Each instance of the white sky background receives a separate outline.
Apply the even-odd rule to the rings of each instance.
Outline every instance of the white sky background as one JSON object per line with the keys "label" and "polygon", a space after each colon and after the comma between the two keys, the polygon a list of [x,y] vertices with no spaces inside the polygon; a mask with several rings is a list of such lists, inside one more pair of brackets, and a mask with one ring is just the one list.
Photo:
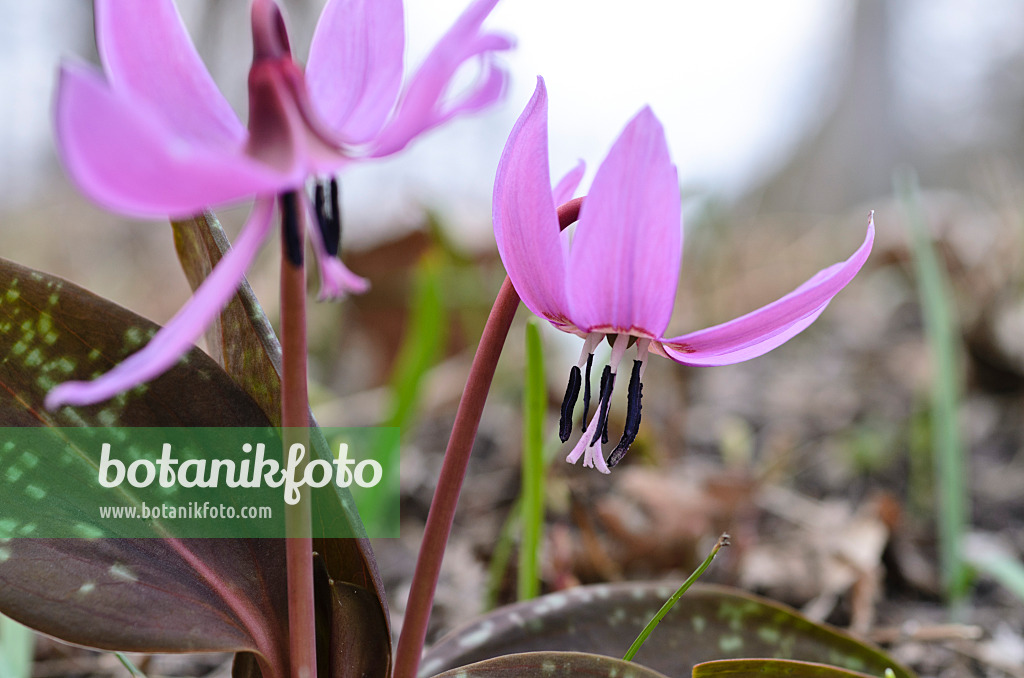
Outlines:
{"label": "white sky background", "polygon": [[[472,119],[459,119],[422,139],[397,158],[355,169],[342,178],[348,235],[357,242],[372,238],[389,224],[414,223],[422,205],[440,209],[453,223],[469,229],[487,218],[495,166],[508,131],[531,94],[538,74],[545,76],[550,97],[553,176],[561,175],[581,157],[589,163],[585,187],[610,144],[629,118],[649,102],[665,126],[683,182],[700,181],[717,191],[733,193],[811,118],[805,106],[793,104],[808,98],[808,78],[813,81],[844,4],[841,0],[780,0],[770,3],[730,0],[716,3],[637,0],[626,10],[621,2],[568,0],[502,0],[486,25],[517,37],[518,48],[504,59],[514,73],[506,104]],[[20,3],[3,0],[8,19],[0,30],[0,87],[9,94],[0,104],[0,201],[25,204],[46,192],[40,174],[53,166],[51,99],[59,58],[82,53],[87,46],[75,43],[81,22],[89,20],[89,3],[63,0]],[[415,66],[466,4],[467,0],[406,0],[407,68]],[[213,63],[215,74],[230,97],[244,92],[244,82],[223,82],[244,76],[250,53],[246,44],[245,56],[222,68]],[[309,37],[291,22],[292,41],[300,54],[306,52]],[[195,33],[194,12],[201,3],[187,0],[179,4]],[[235,108],[244,114],[245,101],[234,100]],[[247,17],[244,3],[238,17]]]}
{"label": "white sky background", "polygon": [[[487,214],[495,167],[508,131],[532,94],[538,74],[544,76],[548,91],[552,176],[554,181],[582,158],[588,163],[584,191],[605,153],[628,120],[647,103],[663,122],[682,183],[699,183],[717,193],[734,194],[798,137],[801,127],[816,117],[809,106],[827,58],[835,53],[829,44],[838,32],[846,3],[841,0],[781,0],[770,3],[730,0],[715,3],[639,0],[629,4],[605,0],[514,0],[499,3],[487,25],[516,35],[518,47],[505,58],[513,74],[506,103],[483,117],[457,122],[421,141],[406,154],[382,166],[345,178],[344,189],[354,219],[374,202],[361,197],[365,187],[400,175],[413,200],[443,209],[456,227],[470,228],[471,215]],[[462,0],[435,0],[431,2],[406,2],[410,60],[414,65],[465,4]]]}
{"label": "white sky background", "polygon": [[[830,71],[841,54],[852,0],[732,0],[706,1],[636,0],[628,4],[610,0],[502,0],[486,25],[518,37],[518,47],[504,59],[513,72],[507,103],[473,119],[460,118],[421,139],[395,159],[354,168],[343,177],[347,245],[367,244],[388,229],[416,223],[424,206],[440,210],[447,221],[481,245],[487,246],[490,197],[495,167],[508,131],[532,92],[538,73],[546,78],[550,100],[552,173],[556,178],[582,157],[589,166],[585,186],[625,122],[648,102],[664,124],[682,182],[715,195],[734,196],[785,158],[785,152],[820,120],[831,86]],[[51,99],[60,57],[86,53],[81,26],[90,24],[90,3],[83,0],[0,1],[0,168],[0,209],[45,198],[50,175],[56,166],[52,142]],[[922,111],[956,92],[963,107],[970,96],[971,73],[1020,37],[1021,22],[1004,19],[1021,14],[1013,0],[990,3],[985,13],[957,0],[921,0],[911,3],[898,37],[902,80],[921,94]],[[247,2],[226,5],[237,19],[218,54],[203,53],[237,110],[245,114],[245,76],[250,56]],[[469,0],[406,0],[407,69],[416,65]],[[289,23],[297,54],[306,52],[311,30],[292,17]],[[196,10],[209,0],[181,0],[180,4],[194,35]]]}

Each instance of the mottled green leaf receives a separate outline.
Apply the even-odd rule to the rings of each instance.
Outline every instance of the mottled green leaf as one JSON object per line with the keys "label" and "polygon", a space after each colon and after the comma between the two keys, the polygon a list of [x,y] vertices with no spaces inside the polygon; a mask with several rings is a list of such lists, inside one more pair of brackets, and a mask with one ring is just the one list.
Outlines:
{"label": "mottled green leaf", "polygon": [[663,674],[635,663],[625,662],[620,659],[592,654],[573,652],[560,652],[550,651],[506,655],[465,666],[439,674],[434,678],[514,678],[534,676],[548,678],[574,678],[579,676],[617,678],[666,678]]}
{"label": "mottled green leaf", "polygon": [[882,674],[874,676],[825,664],[790,660],[768,659],[742,659],[740,660],[723,660],[701,663],[694,667],[692,674],[693,678],[729,678],[754,676],[792,678],[882,678]]}
{"label": "mottled green leaf", "polygon": [[[719,659],[763,657],[818,662],[881,676],[886,668],[892,667],[897,678],[911,678],[912,674],[877,649],[838,630],[812,622],[786,606],[732,588],[695,584],[669,613],[636,656],[635,661],[670,676],[688,676],[695,664]],[[422,675],[429,675],[497,656],[530,651],[559,650],[621,654],[677,587],[679,583],[629,583],[579,587],[496,610],[447,635],[426,653],[422,663]]]}

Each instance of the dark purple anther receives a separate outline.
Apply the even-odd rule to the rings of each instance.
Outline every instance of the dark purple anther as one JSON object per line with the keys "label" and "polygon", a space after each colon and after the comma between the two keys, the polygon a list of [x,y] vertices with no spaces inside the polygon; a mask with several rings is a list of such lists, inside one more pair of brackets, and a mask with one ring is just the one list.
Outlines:
{"label": "dark purple anther", "polygon": [[627,408],[626,421],[623,434],[619,442],[607,459],[607,464],[610,469],[619,463],[635,440],[638,433],[641,417],[641,408],[642,386],[640,375],[641,369],[643,365],[642,361],[634,360],[627,395]]}

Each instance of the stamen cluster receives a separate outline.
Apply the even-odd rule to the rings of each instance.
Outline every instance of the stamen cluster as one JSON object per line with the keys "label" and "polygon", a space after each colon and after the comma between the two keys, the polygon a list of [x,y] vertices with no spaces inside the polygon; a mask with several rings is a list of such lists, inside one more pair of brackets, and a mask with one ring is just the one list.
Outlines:
{"label": "stamen cluster", "polygon": [[[641,338],[638,342],[637,358],[633,362],[627,394],[627,407],[625,427],[619,441],[606,460],[599,445],[605,444],[609,441],[608,424],[611,400],[619,363],[625,350],[635,337],[625,334],[615,335],[611,362],[603,368],[600,381],[597,411],[591,426],[587,425],[591,395],[591,375],[594,358],[594,349],[603,335],[595,333],[587,337],[579,363],[571,368],[568,386],[562,403],[559,436],[564,444],[571,436],[573,412],[582,386],[583,390],[583,436],[567,459],[572,464],[585,454],[584,465],[595,467],[605,472],[619,463],[637,437],[641,415],[642,383],[641,379],[646,366],[650,340]],[[585,377],[580,369],[585,364]]]}

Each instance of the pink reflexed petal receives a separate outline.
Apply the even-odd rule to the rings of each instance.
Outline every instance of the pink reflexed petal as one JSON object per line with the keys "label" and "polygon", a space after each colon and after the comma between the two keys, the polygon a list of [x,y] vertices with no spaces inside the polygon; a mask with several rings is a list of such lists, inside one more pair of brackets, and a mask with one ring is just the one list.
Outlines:
{"label": "pink reflexed petal", "polygon": [[382,128],[397,99],[403,73],[404,31],[402,0],[329,0],[322,13],[313,38],[306,70],[306,77],[312,101],[322,120],[349,143],[368,143]]}
{"label": "pink reflexed petal", "polygon": [[150,115],[147,107],[138,108],[129,100],[111,90],[91,68],[77,64],[65,64],[61,71],[56,112],[59,150],[66,169],[85,194],[112,210],[145,217],[183,216],[197,213],[205,207],[237,200],[259,193],[275,193],[295,180],[281,175],[244,154],[241,147],[229,152],[181,137]]}
{"label": "pink reflexed petal", "polygon": [[303,192],[303,198],[309,218],[309,226],[308,230],[318,264],[321,285],[318,297],[320,301],[339,299],[348,294],[361,294],[368,290],[370,286],[369,281],[351,272],[338,257],[329,254],[324,244],[322,235],[316,222],[315,210],[309,201],[308,197]]}
{"label": "pink reflexed petal", "polygon": [[625,332],[643,331],[653,337],[661,336],[670,321],[677,286],[682,245],[681,202],[676,168],[671,161],[662,127],[650,109],[645,107],[626,127],[599,168],[587,198],[583,204],[569,257],[568,267],[570,318],[584,331],[601,328]]}
{"label": "pink reflexed petal", "polygon": [[[384,129],[374,145],[372,156],[379,157],[394,153],[402,149],[416,136],[443,123],[458,114],[477,111],[497,101],[504,92],[508,74],[493,62],[493,53],[510,49],[514,43],[509,37],[491,33],[480,34],[481,25],[496,4],[497,0],[476,0],[464,12],[428,55],[401,95],[393,118]],[[474,57],[480,62],[481,73],[474,85],[456,101],[444,102],[444,96],[454,74],[465,62]]]}
{"label": "pink reflexed petal", "polygon": [[732,364],[755,358],[775,348],[799,333],[813,322],[838,292],[850,282],[869,256],[874,238],[874,227],[872,215],[864,242],[849,259],[822,270],[791,293],[757,310],[729,322],[689,334],[662,340],[660,353],[682,364],[714,366]]}
{"label": "pink reflexed petal", "polygon": [[[782,345],[811,325],[828,306],[827,302],[799,319],[772,329],[767,329],[756,342],[743,345],[733,350],[721,347],[730,345],[727,338],[721,335],[712,337],[702,344],[699,338],[684,344],[662,344],[654,343],[651,350],[682,364],[696,366],[718,366],[735,364],[761,356]],[[705,333],[714,330],[726,330],[727,323],[703,330]],[[686,336],[700,335],[698,332]]]}
{"label": "pink reflexed petal", "polygon": [[246,130],[214,83],[188,36],[180,16],[171,0],[95,0],[95,11],[98,49],[112,88],[125,96],[146,102],[152,111],[162,117],[168,126],[186,139],[224,147],[235,147],[245,140]]}
{"label": "pink reflexed petal", "polygon": [[513,128],[498,165],[493,201],[493,223],[499,253],[511,280],[525,305],[538,316],[565,323],[565,274],[566,240],[561,237],[557,215],[552,197],[548,161],[547,124],[547,98],[543,80],[539,77],[535,93]]}
{"label": "pink reflexed petal", "polygon": [[106,374],[90,382],[68,382],[60,385],[49,392],[45,400],[46,409],[53,410],[63,405],[82,406],[96,403],[158,377],[174,365],[192,346],[235,293],[245,273],[266,237],[270,227],[274,202],[271,198],[257,200],[248,221],[235,244],[225,255],[187,303],[150,341],[146,346],[123,361]]}
{"label": "pink reflexed petal", "polygon": [[577,165],[563,176],[553,190],[553,197],[555,205],[561,205],[567,201],[571,200],[582,179],[585,172],[585,164],[583,160],[580,160]]}

